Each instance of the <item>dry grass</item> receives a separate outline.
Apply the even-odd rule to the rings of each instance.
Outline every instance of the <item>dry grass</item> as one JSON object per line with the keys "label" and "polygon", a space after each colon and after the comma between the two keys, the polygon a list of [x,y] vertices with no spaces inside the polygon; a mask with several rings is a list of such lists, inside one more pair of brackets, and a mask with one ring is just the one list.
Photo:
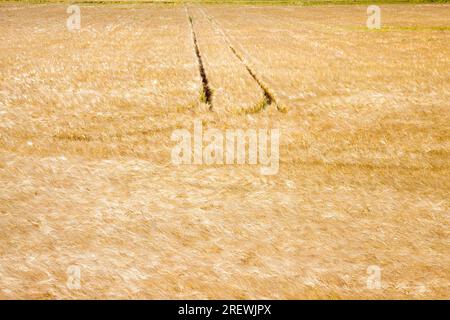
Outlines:
{"label": "dry grass", "polygon": [[[214,88],[227,88],[211,112],[199,99],[201,84],[189,23],[183,6],[82,7],[82,32],[70,33],[65,30],[66,6],[1,4],[0,15],[0,298],[445,298],[449,299],[450,271],[450,170],[449,37],[448,24],[450,13],[449,6],[382,6],[382,23],[389,28],[379,31],[365,31],[365,7],[267,7],[203,6],[205,13],[212,18],[287,113],[278,112],[275,104],[252,115],[242,114],[239,108],[248,108],[261,94],[212,23],[203,16],[198,6],[192,9],[207,73]],[[212,128],[281,128],[280,173],[274,176],[261,176],[256,166],[174,166],[170,165],[171,133],[176,128],[191,128],[195,118]],[[370,291],[366,286],[367,266],[381,266],[383,289]],[[82,283],[79,290],[66,288],[68,266],[81,266]]]}
{"label": "dry grass", "polygon": [[248,72],[245,67],[233,53],[226,42],[222,34],[215,29],[211,23],[199,8],[191,8],[189,12],[193,20],[193,24],[198,40],[198,45],[201,52],[206,74],[209,81],[209,85],[213,93],[213,97],[212,106],[219,112],[237,112],[254,108],[259,102],[263,100],[263,92]]}

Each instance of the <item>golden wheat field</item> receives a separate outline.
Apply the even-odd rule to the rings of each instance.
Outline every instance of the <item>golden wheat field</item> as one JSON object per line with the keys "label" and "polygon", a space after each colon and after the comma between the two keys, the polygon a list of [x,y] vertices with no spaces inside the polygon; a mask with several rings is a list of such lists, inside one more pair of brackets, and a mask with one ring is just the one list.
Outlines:
{"label": "golden wheat field", "polygon": [[[81,5],[81,29],[69,32],[67,4],[0,3],[0,299],[144,298],[157,299],[450,299],[450,4],[381,5],[381,29],[367,29],[367,5],[322,6],[167,4]],[[275,175],[261,175],[258,165],[174,165],[171,160],[173,130],[184,128],[192,132],[195,120],[207,128],[276,128],[280,130],[279,169]],[[378,271],[379,287],[368,286],[373,270]],[[69,285],[75,269],[80,285]]]}

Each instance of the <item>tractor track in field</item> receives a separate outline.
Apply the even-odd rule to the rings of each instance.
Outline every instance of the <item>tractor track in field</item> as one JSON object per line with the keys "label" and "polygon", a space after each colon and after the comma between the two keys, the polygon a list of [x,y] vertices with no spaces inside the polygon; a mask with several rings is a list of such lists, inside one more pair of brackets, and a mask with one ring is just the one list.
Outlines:
{"label": "tractor track in field", "polygon": [[187,16],[190,23],[193,40],[194,50],[197,57],[198,64],[199,68],[199,72],[201,77],[202,83],[202,91],[200,101],[204,102],[208,105],[210,110],[212,110],[212,91],[210,87],[203,63],[202,57],[198,46],[197,39],[194,26],[192,17],[187,6],[185,6]]}
{"label": "tractor track in field", "polygon": [[264,101],[262,109],[265,109],[268,105],[275,104],[278,110],[281,111],[277,102],[274,95],[268,87],[260,78],[257,74],[249,65],[245,60],[242,54],[234,47],[229,38],[218,23],[203,10],[203,8],[199,7],[200,10],[206,18],[210,21],[211,25],[215,26],[215,28],[223,37],[229,48],[238,59],[243,65],[251,76],[262,90],[264,95]]}

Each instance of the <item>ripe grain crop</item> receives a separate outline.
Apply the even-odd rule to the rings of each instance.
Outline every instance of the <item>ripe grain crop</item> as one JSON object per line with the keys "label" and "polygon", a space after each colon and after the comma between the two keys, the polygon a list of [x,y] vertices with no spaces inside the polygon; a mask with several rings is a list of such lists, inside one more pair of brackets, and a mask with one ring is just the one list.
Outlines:
{"label": "ripe grain crop", "polygon": [[[450,126],[450,52],[449,5],[382,5],[382,28],[376,31],[365,28],[366,6],[337,6],[315,7],[283,6],[189,5],[206,75],[213,90],[212,109],[201,101],[202,81],[189,20],[183,5],[81,5],[81,31],[69,32],[66,28],[66,5],[1,4],[0,16],[0,298],[173,298],[269,299],[348,298],[449,298],[450,250]],[[280,165],[278,175],[263,176],[251,165],[179,166],[171,165],[172,131],[182,127],[190,131],[195,120],[201,120],[205,128],[280,128]],[[262,84],[279,104],[246,113],[263,95]],[[81,268],[80,289],[67,287],[67,271],[72,265]],[[380,267],[382,288],[367,288],[368,267]]]}

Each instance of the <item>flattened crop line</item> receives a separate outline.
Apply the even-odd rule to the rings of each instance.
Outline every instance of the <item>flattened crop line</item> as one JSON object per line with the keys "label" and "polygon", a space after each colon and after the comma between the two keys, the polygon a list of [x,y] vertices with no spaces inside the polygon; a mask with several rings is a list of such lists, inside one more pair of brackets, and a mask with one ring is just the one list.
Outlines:
{"label": "flattened crop line", "polygon": [[202,58],[198,47],[196,34],[194,29],[193,20],[190,14],[189,15],[189,10],[185,7],[187,15],[188,16],[191,28],[194,46],[195,51],[198,61],[199,66],[199,70],[202,81],[202,91],[201,98],[205,103],[209,105],[209,108],[211,111],[212,107],[212,92],[209,86],[208,80],[206,74],[203,64]]}
{"label": "flattened crop line", "polygon": [[241,62],[242,62],[246,69],[263,91],[265,103],[264,104],[263,109],[268,105],[274,103],[276,104],[275,100],[272,94],[270,94],[267,88],[263,85],[254,72],[245,62],[243,59],[235,49],[232,45],[229,46],[231,50]]}
{"label": "flattened crop line", "polygon": [[228,37],[219,25],[214,19],[207,15],[203,8],[199,8],[205,16],[212,24],[216,26],[216,29],[221,33],[230,49],[233,53],[241,62],[249,73],[259,86],[263,92],[264,96],[264,104],[262,108],[263,109],[269,105],[274,103],[279,111],[278,104],[274,96],[263,82],[259,78],[252,68],[247,64],[242,56],[235,48],[232,44]]}

